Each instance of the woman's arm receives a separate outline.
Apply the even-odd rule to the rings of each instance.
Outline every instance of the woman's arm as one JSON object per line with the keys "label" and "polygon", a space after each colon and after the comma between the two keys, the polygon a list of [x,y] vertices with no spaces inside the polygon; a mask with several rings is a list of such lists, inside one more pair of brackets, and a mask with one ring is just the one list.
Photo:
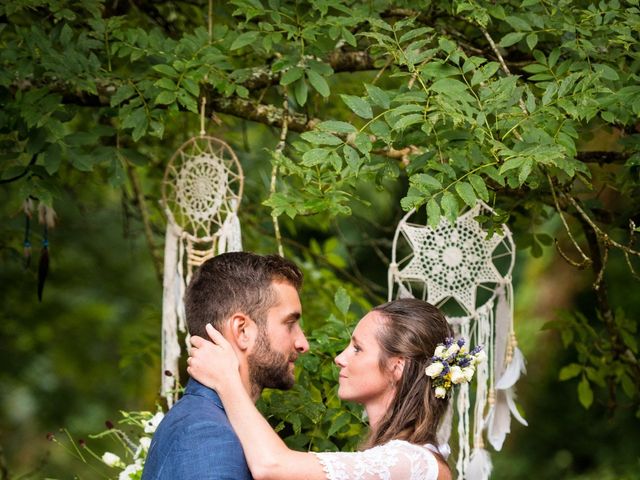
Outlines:
{"label": "woman's arm", "polygon": [[271,479],[292,480],[306,479],[313,480],[325,480],[326,476],[318,459],[314,454],[290,450],[275,432],[256,408],[240,379],[237,358],[231,346],[221,334],[211,326],[207,324],[207,332],[211,338],[212,342],[196,336],[191,337],[192,348],[190,354],[187,371],[194,378],[205,385],[216,390],[222,401],[229,419],[242,445],[248,465],[255,480],[267,480]]}

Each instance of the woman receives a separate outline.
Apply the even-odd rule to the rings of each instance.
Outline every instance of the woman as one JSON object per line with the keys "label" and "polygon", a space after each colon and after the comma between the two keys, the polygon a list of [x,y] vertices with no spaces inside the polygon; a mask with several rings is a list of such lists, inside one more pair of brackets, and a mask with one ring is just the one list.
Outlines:
{"label": "woman", "polygon": [[447,408],[452,384],[470,380],[476,360],[475,352],[467,353],[463,348],[463,342],[453,343],[451,329],[439,310],[426,302],[414,299],[400,299],[376,307],[361,319],[354,331],[349,346],[334,360],[340,368],[338,396],[342,399],[361,403],[365,408],[370,424],[370,434],[362,451],[349,453],[332,452],[322,453],[297,452],[288,448],[258,411],[240,382],[235,355],[223,336],[209,325],[207,329],[213,343],[196,336],[191,339],[193,347],[188,363],[188,373],[202,383],[216,390],[221,398],[229,418],[242,444],[248,464],[254,479],[363,480],[383,479],[400,480],[448,480],[452,477],[448,465],[435,445],[438,426]]}

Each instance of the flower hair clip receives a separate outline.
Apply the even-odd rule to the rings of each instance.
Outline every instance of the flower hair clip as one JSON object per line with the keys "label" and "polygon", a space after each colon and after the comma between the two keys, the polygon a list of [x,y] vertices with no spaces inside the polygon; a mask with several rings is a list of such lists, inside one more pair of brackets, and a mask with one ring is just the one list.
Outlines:
{"label": "flower hair clip", "polygon": [[435,396],[438,398],[445,398],[453,384],[461,384],[470,382],[475,372],[475,367],[487,358],[482,346],[477,346],[469,352],[465,348],[465,340],[461,338],[456,341],[450,337],[443,343],[438,344],[433,355],[431,364],[425,368],[425,374],[433,379],[432,386],[435,390]]}

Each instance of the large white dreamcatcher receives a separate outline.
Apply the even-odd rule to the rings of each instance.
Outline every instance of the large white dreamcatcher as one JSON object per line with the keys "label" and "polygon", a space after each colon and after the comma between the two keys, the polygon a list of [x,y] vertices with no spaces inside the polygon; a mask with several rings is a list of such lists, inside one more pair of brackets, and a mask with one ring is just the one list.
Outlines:
{"label": "large white dreamcatcher", "polygon": [[[521,374],[525,372],[524,358],[518,348],[513,327],[513,295],[511,275],[515,259],[515,250],[510,231],[503,225],[501,234],[495,233],[490,238],[474,218],[480,215],[488,216],[493,212],[485,203],[480,202],[458,218],[453,225],[443,218],[435,229],[425,223],[411,223],[409,219],[417,217],[415,209],[405,215],[397,227],[393,242],[392,259],[389,271],[389,297],[414,297],[423,299],[443,310],[456,335],[469,339],[472,345],[484,345],[489,361],[477,367],[474,409],[470,414],[471,398],[468,384],[461,385],[456,400],[459,449],[456,465],[459,479],[477,480],[489,478],[491,470],[491,460],[484,446],[483,433],[495,450],[501,450],[506,434],[510,431],[511,414],[523,424],[527,424],[516,408],[514,386]],[[446,444],[450,436],[453,420],[453,411],[451,408],[439,433],[440,441]]]}
{"label": "large white dreamcatcher", "polygon": [[187,141],[175,152],[165,171],[162,191],[163,205],[167,218],[164,264],[162,343],[162,381],[161,392],[170,407],[177,396],[176,387],[179,381],[178,363],[181,351],[177,333],[186,331],[183,295],[191,277],[192,271],[214,255],[226,252],[241,250],[241,234],[237,211],[241,199],[243,186],[243,174],[241,166],[233,150],[222,140],[204,134],[204,114],[205,102],[203,98],[200,135]]}

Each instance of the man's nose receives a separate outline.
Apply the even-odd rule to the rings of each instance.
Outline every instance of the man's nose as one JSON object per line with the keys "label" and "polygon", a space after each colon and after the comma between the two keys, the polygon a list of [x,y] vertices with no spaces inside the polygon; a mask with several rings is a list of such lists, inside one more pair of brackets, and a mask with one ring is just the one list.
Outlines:
{"label": "man's nose", "polygon": [[298,352],[300,353],[304,353],[308,351],[309,349],[309,345],[305,335],[301,328],[300,330],[299,328],[299,334],[296,339],[295,343],[295,347]]}

